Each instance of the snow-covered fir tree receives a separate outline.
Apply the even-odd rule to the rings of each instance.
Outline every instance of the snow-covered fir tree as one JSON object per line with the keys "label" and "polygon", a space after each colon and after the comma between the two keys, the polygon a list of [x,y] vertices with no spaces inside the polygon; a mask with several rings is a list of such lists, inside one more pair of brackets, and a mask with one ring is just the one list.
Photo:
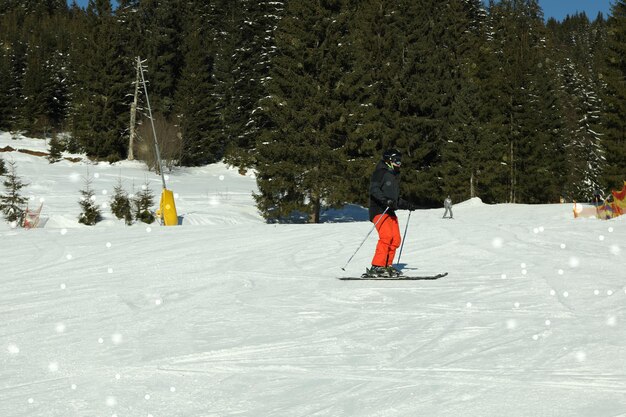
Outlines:
{"label": "snow-covered fir tree", "polygon": [[[5,178],[3,182],[6,192],[0,195],[0,209],[8,222],[15,222],[19,225],[23,216],[24,211],[27,200],[21,193],[21,189],[27,185],[21,180],[17,174],[16,161],[10,161],[8,170],[5,174]],[[0,167],[4,167],[3,162]]]}
{"label": "snow-covered fir tree", "polygon": [[63,144],[55,133],[51,139],[49,145],[49,152],[48,159],[50,163],[54,163],[59,161],[62,157],[63,148]]}
{"label": "snow-covered fir tree", "polygon": [[81,207],[82,211],[79,217],[79,223],[87,225],[94,225],[102,219],[101,211],[96,202],[95,193],[91,185],[92,183],[91,177],[86,177],[84,181],[85,183],[84,189],[80,191],[82,197],[79,203]]}
{"label": "snow-covered fir tree", "polygon": [[123,219],[127,225],[131,225],[133,222],[133,218],[131,210],[131,202],[127,192],[123,188],[122,183],[120,178],[117,184],[114,188],[114,194],[111,199],[110,206],[111,210],[115,216],[119,219]]}
{"label": "snow-covered fir tree", "polygon": [[132,201],[134,208],[134,214],[136,219],[144,223],[150,224],[155,221],[155,215],[151,209],[154,204],[154,195],[150,187],[148,181],[140,188],[142,188],[134,197]]}

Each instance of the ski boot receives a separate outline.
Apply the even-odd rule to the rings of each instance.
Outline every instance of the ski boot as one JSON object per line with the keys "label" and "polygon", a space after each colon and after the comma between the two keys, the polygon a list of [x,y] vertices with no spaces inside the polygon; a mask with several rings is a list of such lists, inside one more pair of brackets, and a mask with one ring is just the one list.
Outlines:
{"label": "ski boot", "polygon": [[361,276],[364,278],[370,278],[389,277],[387,268],[386,267],[376,266],[371,266],[371,268],[366,268],[366,272]]}
{"label": "ski boot", "polygon": [[401,271],[397,269],[390,265],[391,266],[389,266],[385,268],[387,271],[388,277],[398,277],[403,275]]}

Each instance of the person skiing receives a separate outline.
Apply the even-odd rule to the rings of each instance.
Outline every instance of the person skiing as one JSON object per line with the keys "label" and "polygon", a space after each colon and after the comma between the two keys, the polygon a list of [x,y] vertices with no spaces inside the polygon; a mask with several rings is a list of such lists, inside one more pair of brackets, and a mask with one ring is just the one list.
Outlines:
{"label": "person skiing", "polygon": [[369,220],[375,224],[379,237],[372,263],[371,268],[366,269],[366,276],[388,277],[401,276],[402,272],[392,266],[395,253],[401,242],[400,230],[395,210],[400,209],[415,210],[415,206],[399,197],[400,192],[399,175],[401,164],[401,152],[395,149],[391,149],[384,152],[382,159],[377,165],[371,177],[369,192]]}
{"label": "person skiing", "polygon": [[451,219],[453,218],[452,207],[452,201],[449,195],[448,195],[446,199],[444,201],[444,206],[445,210],[444,213],[443,218],[447,218],[447,215],[449,212],[450,216],[449,218]]}

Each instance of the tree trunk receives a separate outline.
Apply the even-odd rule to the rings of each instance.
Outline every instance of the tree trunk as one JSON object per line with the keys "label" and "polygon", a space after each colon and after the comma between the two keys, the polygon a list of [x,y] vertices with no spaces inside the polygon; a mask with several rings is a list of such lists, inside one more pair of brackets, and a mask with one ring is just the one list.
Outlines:
{"label": "tree trunk", "polygon": [[321,206],[320,199],[317,197],[313,197],[312,196],[311,201],[312,212],[309,217],[309,223],[320,223],[321,210]]}

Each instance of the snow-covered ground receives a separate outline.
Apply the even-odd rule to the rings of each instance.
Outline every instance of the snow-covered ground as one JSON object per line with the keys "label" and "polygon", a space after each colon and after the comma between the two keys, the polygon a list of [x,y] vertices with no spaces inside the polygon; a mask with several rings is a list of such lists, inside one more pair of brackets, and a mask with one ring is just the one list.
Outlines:
{"label": "snow-covered ground", "polygon": [[[23,230],[0,223],[0,416],[110,417],[335,416],[395,417],[400,416],[562,416],[609,417],[626,416],[626,218],[605,221],[573,218],[571,205],[486,205],[475,199],[454,206],[455,220],[442,220],[443,209],[412,212],[401,261],[405,274],[428,274],[447,270],[449,276],[436,281],[340,281],[336,277],[360,274],[369,263],[377,240],[372,234],[346,269],[340,270],[372,226],[364,219],[364,209],[352,207],[348,216],[362,221],[346,222],[343,212],[330,217],[342,220],[315,225],[268,225],[261,220],[253,204],[254,178],[221,164],[169,173],[167,186],[175,192],[178,212],[184,218],[182,227],[137,224],[127,227],[104,207],[105,220],[91,228],[77,223],[83,177],[92,176],[99,203],[107,203],[120,176],[128,192],[148,181],[158,196],[162,180],[138,163],[98,164],[64,161],[50,165],[46,159],[18,152],[4,152],[1,158],[16,161],[19,176],[30,185],[23,192],[49,219],[44,229]],[[8,134],[0,133],[0,146],[45,151],[44,141],[31,139],[12,140]],[[402,211],[400,221],[403,232],[408,213]]]}

